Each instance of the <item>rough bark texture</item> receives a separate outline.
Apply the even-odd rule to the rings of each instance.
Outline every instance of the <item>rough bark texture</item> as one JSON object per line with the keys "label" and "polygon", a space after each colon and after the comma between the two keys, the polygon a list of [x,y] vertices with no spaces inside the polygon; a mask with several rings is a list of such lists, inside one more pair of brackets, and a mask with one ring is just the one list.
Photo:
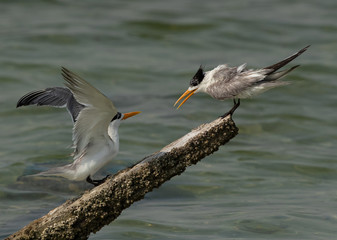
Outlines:
{"label": "rough bark texture", "polygon": [[119,216],[123,210],[127,208],[134,202],[144,198],[145,194],[160,186],[174,176],[179,175],[189,166],[196,163],[206,156],[218,150],[218,148],[226,143],[238,133],[238,129],[230,117],[223,118],[225,119],[220,118],[210,123],[202,125],[192,131],[181,138],[168,145],[159,151],[145,158],[133,166],[123,170],[108,179],[105,183],[86,192],[82,196],[67,201],[62,205],[52,210],[44,216],[32,222],[17,232],[7,238],[8,239],[87,239],[92,232],[96,232]]}

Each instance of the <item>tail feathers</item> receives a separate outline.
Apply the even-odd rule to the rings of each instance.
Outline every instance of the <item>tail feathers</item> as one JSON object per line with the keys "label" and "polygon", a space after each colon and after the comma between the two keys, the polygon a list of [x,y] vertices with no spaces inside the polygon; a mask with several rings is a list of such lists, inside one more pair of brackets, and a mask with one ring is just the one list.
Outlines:
{"label": "tail feathers", "polygon": [[281,78],[287,74],[292,71],[296,68],[300,66],[301,65],[297,65],[289,69],[277,72],[274,72],[266,76],[263,80],[264,81],[273,81],[277,80]]}
{"label": "tail feathers", "polygon": [[299,56],[304,52],[311,46],[309,45],[307,46],[296,53],[281,61],[275,64],[264,68],[265,69],[269,69],[273,70],[268,74],[271,74],[275,72],[279,69],[281,68]]}
{"label": "tail feathers", "polygon": [[54,168],[53,168],[49,170],[35,174],[35,176],[57,176],[64,177],[69,179],[71,175],[72,170],[71,169],[71,164],[68,165]]}

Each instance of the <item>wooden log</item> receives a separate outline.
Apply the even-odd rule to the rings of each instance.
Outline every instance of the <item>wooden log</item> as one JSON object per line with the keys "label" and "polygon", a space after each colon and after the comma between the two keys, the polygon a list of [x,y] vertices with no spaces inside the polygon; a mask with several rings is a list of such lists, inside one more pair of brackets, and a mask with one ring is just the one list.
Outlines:
{"label": "wooden log", "polygon": [[17,232],[8,237],[7,239],[58,239],[88,239],[90,233],[95,233],[118,217],[122,211],[130,206],[134,202],[144,198],[145,194],[151,191],[170,179],[174,176],[179,175],[189,166],[196,163],[208,155],[218,150],[220,146],[225,144],[236,135],[238,134],[238,129],[230,116],[223,118],[219,118],[210,123],[204,124],[193,130],[184,136],[161,149],[161,150],[145,158],[131,167],[120,171],[113,176],[108,178],[106,182],[84,193],[83,195],[67,201],[44,216],[32,222]]}

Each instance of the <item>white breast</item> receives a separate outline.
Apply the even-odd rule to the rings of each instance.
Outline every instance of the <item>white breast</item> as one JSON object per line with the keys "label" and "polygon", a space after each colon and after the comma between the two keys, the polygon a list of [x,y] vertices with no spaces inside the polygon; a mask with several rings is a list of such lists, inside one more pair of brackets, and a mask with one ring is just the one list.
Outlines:
{"label": "white breast", "polygon": [[66,177],[72,180],[76,180],[78,181],[86,179],[89,175],[91,176],[95,174],[99,170],[112,160],[118,153],[119,149],[119,142],[114,142],[110,139],[107,141],[100,141],[96,140],[95,142],[90,145],[83,155],[76,159],[73,165],[74,170],[70,177]]}

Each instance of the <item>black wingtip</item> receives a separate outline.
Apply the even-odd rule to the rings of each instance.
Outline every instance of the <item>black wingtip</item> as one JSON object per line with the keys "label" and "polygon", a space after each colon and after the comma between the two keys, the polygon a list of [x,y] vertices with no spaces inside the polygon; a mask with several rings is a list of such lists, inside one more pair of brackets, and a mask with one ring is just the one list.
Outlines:
{"label": "black wingtip", "polygon": [[272,74],[273,73],[287,64],[299,56],[307,50],[311,45],[307,45],[307,46],[303,48],[297,52],[283,60],[277,63],[270,66],[263,68],[265,69],[269,69],[273,70],[268,74]]}
{"label": "black wingtip", "polygon": [[299,51],[298,50],[298,55],[299,55],[306,51],[311,45],[307,45],[307,46],[303,48]]}
{"label": "black wingtip", "polygon": [[61,68],[62,74],[64,74],[68,75],[75,74],[67,68],[62,66]]}
{"label": "black wingtip", "polygon": [[22,106],[26,106],[32,104],[30,103],[32,94],[36,93],[35,92],[31,92],[29,93],[28,93],[21,97],[18,101],[16,105],[16,108],[18,108]]}
{"label": "black wingtip", "polygon": [[68,80],[72,79],[72,75],[73,73],[65,67],[62,66],[61,69],[62,73],[61,74],[66,82],[65,84],[68,88],[69,86],[67,84]]}
{"label": "black wingtip", "polygon": [[297,65],[296,65],[292,67],[291,66],[291,71],[295,69],[296,68],[300,67],[302,65],[299,64]]}
{"label": "black wingtip", "polygon": [[65,67],[62,66],[61,68],[62,72],[63,73],[61,73],[64,78],[67,79],[80,78],[79,76]]}
{"label": "black wingtip", "polygon": [[69,71],[66,67],[62,66],[61,67],[62,74],[67,74]]}
{"label": "black wingtip", "polygon": [[16,105],[16,108],[23,107],[21,106],[26,106],[27,104],[25,101],[25,99],[23,97],[19,99]]}

